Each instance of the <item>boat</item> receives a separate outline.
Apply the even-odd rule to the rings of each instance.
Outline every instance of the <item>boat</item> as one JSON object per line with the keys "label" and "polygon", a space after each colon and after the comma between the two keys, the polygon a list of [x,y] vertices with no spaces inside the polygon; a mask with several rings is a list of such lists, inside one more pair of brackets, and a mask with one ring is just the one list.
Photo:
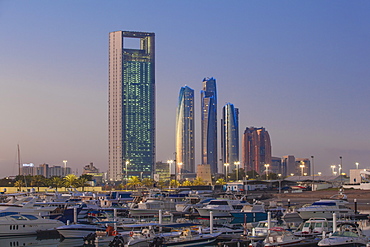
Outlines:
{"label": "boat", "polygon": [[78,238],[82,239],[91,233],[95,233],[97,231],[105,231],[106,229],[105,227],[101,225],[81,224],[72,224],[70,225],[66,225],[58,227],[56,229],[60,235],[61,235],[65,238],[69,239],[70,238]]}
{"label": "boat", "polygon": [[[296,236],[295,236],[289,231],[285,230],[284,228],[278,227],[274,227],[270,228],[268,233],[262,244],[262,246],[269,247],[288,246],[294,244],[300,243],[303,239]],[[251,246],[258,246],[258,242],[256,243],[254,242],[249,245]]]}
{"label": "boat", "polygon": [[[238,239],[244,234],[245,230],[242,228],[232,228],[224,226],[220,227],[213,227],[213,232],[218,232],[222,233],[218,236],[218,239],[229,240],[234,239]],[[201,230],[203,234],[209,234],[210,232],[210,228],[205,228]]]}
{"label": "boat", "polygon": [[369,241],[369,239],[364,235],[359,227],[354,223],[348,222],[344,222],[346,223],[339,223],[335,231],[330,237],[322,239],[318,244],[318,246],[366,246]]}
{"label": "boat", "polygon": [[267,213],[265,210],[264,204],[258,202],[256,203],[244,205],[242,209],[238,212],[234,211],[230,213],[234,218],[233,223],[248,223],[257,222],[265,220],[267,220]]}
{"label": "boat", "polygon": [[324,234],[323,233],[323,232],[327,233],[330,231],[329,227],[329,223],[327,219],[325,218],[310,218],[310,219],[304,222],[300,228],[300,229],[295,232],[294,235],[300,237],[312,237],[316,236]]}
{"label": "boat", "polygon": [[263,220],[265,221],[260,221],[255,228],[252,228],[252,230],[249,234],[248,238],[253,241],[264,240],[268,234],[269,228],[279,227],[284,229],[287,228],[285,224],[283,222],[276,220],[271,220],[270,225],[269,227],[269,224],[267,220]]}
{"label": "boat", "polygon": [[27,214],[23,214],[16,212],[2,212],[0,215],[0,237],[17,236],[21,236],[28,235],[37,234],[38,231],[42,231],[51,230],[64,225],[64,223],[58,220],[49,219],[45,219],[39,216]]}
{"label": "boat", "polygon": [[213,217],[232,217],[231,213],[234,212],[240,212],[244,205],[250,204],[248,202],[239,200],[221,199],[215,199],[210,201],[207,205],[201,208],[196,208],[196,209],[201,217],[209,217],[210,215],[210,211],[214,212],[213,213]]}
{"label": "boat", "polygon": [[322,199],[313,203],[313,204],[306,206],[303,207],[297,210],[297,211],[299,215],[303,220],[307,220],[311,218],[318,217],[322,218],[331,219],[333,218],[333,213],[336,213],[336,216],[340,218],[347,217],[351,216],[355,214],[354,210],[346,206],[350,203],[343,198],[344,199],[336,199],[332,198],[334,199]]}

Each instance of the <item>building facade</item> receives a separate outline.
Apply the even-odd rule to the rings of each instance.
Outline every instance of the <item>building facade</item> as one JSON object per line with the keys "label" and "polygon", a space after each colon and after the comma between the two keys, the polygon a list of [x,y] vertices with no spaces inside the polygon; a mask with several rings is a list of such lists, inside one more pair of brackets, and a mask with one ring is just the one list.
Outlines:
{"label": "building facade", "polygon": [[282,162],[282,172],[284,177],[288,176],[292,176],[297,175],[296,172],[296,160],[294,155],[286,155],[288,156],[283,156],[282,159],[281,164]]}
{"label": "building facade", "polygon": [[272,161],[272,153],[270,137],[268,131],[263,128],[247,127],[244,132],[242,142],[242,166],[245,171],[255,171],[261,175],[266,169],[265,165],[270,166]]}
{"label": "building facade", "polygon": [[223,115],[221,121],[221,141],[222,159],[223,163],[229,164],[230,171],[240,167],[236,167],[235,164],[240,164],[239,155],[239,113],[238,108],[235,108],[233,104],[229,103],[223,107]]}
{"label": "building facade", "polygon": [[23,176],[29,175],[33,176],[37,175],[41,175],[47,178],[54,177],[52,176],[64,177],[69,174],[72,174],[72,169],[69,167],[54,165],[55,166],[50,166],[47,164],[42,164],[37,167],[32,164],[33,163],[29,164],[23,164],[21,168],[21,175],[25,175]]}
{"label": "building facade", "polygon": [[[108,176],[110,181],[119,181],[134,176],[152,177],[155,160],[155,34],[143,32],[117,31],[109,33],[109,126],[109,165]],[[129,39],[137,39],[140,43],[140,48],[125,48],[125,42]]]}
{"label": "building facade", "polygon": [[218,166],[217,143],[217,99],[216,80],[213,78],[204,78],[201,93],[201,140],[202,164],[210,164],[211,174],[214,174],[218,172]]}
{"label": "building facade", "polygon": [[180,88],[180,90],[178,102],[176,120],[176,159],[179,169],[178,173],[182,174],[185,173],[195,173],[195,152],[194,121],[194,90],[187,86]]}

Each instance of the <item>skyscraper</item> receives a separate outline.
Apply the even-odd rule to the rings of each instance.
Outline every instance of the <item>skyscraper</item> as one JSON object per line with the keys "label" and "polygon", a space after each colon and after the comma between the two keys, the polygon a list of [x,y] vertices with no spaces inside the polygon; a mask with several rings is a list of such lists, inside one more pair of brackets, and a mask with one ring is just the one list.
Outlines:
{"label": "skyscraper", "polygon": [[211,173],[214,174],[218,172],[217,161],[218,161],[217,150],[217,98],[216,81],[213,77],[211,78],[204,78],[203,83],[203,87],[201,91],[201,111],[202,109],[201,118],[201,138],[202,160],[202,164],[209,164],[211,168]]}
{"label": "skyscraper", "polygon": [[[132,176],[137,176],[148,177],[152,175],[155,158],[155,33],[123,31],[117,31],[109,33],[109,168],[108,175],[110,181],[119,181]],[[140,41],[140,47],[136,48],[125,48],[125,43],[128,39],[132,39]]]}
{"label": "skyscraper", "polygon": [[236,168],[240,168],[234,166],[234,162],[239,162],[239,121],[238,117],[239,113],[238,108],[235,108],[233,104],[229,103],[223,107],[223,116],[221,120],[221,141],[222,159],[223,163],[227,163],[230,164],[230,172]]}
{"label": "skyscraper", "polygon": [[179,169],[179,174],[184,173],[195,173],[195,165],[194,142],[194,90],[187,86],[180,88],[177,110],[176,123],[176,163]]}
{"label": "skyscraper", "polygon": [[270,140],[269,133],[263,127],[259,128],[251,127],[249,128],[247,127],[244,132],[243,136],[242,145],[242,165],[246,171],[251,171],[253,170],[260,174],[265,170],[264,165],[270,165],[272,161],[271,141]]}

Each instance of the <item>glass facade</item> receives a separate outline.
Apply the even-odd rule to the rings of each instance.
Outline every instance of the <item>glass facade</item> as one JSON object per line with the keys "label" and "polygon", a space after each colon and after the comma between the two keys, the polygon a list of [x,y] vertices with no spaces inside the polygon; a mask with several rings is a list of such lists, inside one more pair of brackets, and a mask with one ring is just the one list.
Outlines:
{"label": "glass facade", "polygon": [[217,149],[217,98],[216,81],[213,77],[211,78],[204,78],[203,83],[203,88],[201,91],[201,111],[202,109],[201,118],[201,134],[202,164],[209,164],[211,168],[211,173],[214,174],[218,172],[218,168],[217,166],[218,162]]}
{"label": "glass facade", "polygon": [[[154,33],[134,32],[118,31],[110,33],[109,62],[109,180],[116,181],[126,179],[132,176],[145,177],[152,177],[152,175],[155,159],[155,98]],[[129,49],[124,47],[124,38],[135,38],[140,39],[140,49]]]}
{"label": "glass facade", "polygon": [[186,173],[195,173],[195,165],[194,142],[194,90],[187,86],[180,88],[177,111],[176,120],[176,158],[178,169],[179,174]]}
{"label": "glass facade", "polygon": [[239,121],[238,117],[239,113],[238,108],[235,108],[233,104],[229,103],[223,107],[223,117],[221,121],[221,141],[222,159],[223,163],[227,163],[230,164],[230,171],[235,170],[234,162],[239,162]]}

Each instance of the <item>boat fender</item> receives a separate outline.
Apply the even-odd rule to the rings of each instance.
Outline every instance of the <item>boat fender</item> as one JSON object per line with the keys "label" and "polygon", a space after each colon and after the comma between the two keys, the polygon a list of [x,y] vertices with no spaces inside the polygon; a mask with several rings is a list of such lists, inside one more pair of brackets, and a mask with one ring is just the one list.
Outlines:
{"label": "boat fender", "polygon": [[134,232],[132,230],[129,235],[131,238],[134,234]]}
{"label": "boat fender", "polygon": [[112,236],[117,236],[118,234],[118,233],[115,229],[112,233]]}

